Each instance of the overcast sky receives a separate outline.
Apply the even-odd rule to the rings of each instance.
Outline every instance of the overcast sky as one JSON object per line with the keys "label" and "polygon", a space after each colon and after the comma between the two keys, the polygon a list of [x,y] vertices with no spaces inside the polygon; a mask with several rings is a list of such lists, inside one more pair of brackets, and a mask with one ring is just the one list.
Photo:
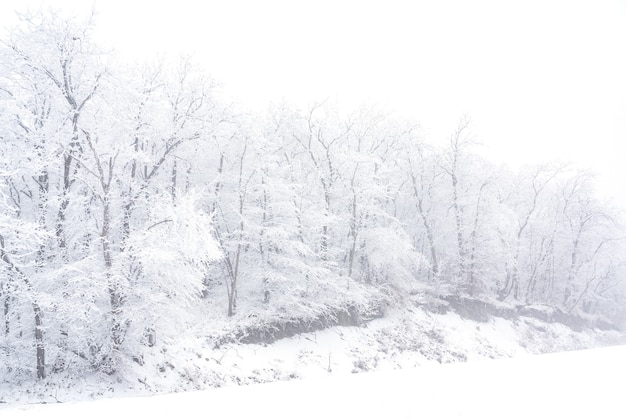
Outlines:
{"label": "overcast sky", "polygon": [[[200,1],[95,0],[97,37],[100,42],[112,47],[128,59],[149,58],[158,53],[192,53],[228,91],[253,108],[262,108],[270,101],[285,99],[305,107],[313,101],[332,98],[349,107],[365,101],[374,102],[419,121],[428,140],[439,141],[448,137],[463,114],[471,116],[475,137],[484,144],[482,152],[493,159],[517,165],[555,159],[580,162],[599,171],[602,191],[611,192],[626,206],[626,70],[626,0],[552,1],[453,0],[435,1],[246,0]],[[90,0],[1,0],[0,5],[0,25],[9,26],[15,9],[49,4],[65,13],[83,14],[92,9]]]}

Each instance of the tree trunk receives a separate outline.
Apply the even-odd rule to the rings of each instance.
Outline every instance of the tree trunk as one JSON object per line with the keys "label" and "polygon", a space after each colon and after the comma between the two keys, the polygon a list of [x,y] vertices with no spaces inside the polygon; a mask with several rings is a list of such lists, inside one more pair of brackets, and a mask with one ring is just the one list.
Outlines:
{"label": "tree trunk", "polygon": [[45,368],[45,351],[43,327],[43,316],[31,283],[21,269],[14,264],[5,250],[4,236],[0,235],[0,258],[8,267],[10,271],[14,271],[21,279],[25,284],[31,299],[31,305],[33,310],[35,323],[36,366],[37,375],[38,379],[43,379],[46,377]]}
{"label": "tree trunk", "polygon": [[174,158],[171,176],[171,191],[172,201],[174,205],[176,204],[177,182],[177,160]]}
{"label": "tree trunk", "polygon": [[71,184],[70,177],[70,173],[72,160],[72,156],[68,154],[64,158],[63,183],[63,187],[60,206],[57,214],[56,229],[55,231],[59,248],[60,248],[65,259],[67,259],[67,246],[65,232],[66,211],[69,204],[69,189]]}
{"label": "tree trunk", "polygon": [[105,272],[107,280],[111,311],[112,321],[111,333],[112,347],[114,352],[119,350],[123,341],[124,329],[120,317],[123,299],[119,287],[112,276],[112,271],[113,259],[110,244],[110,204],[108,196],[105,194],[103,208],[103,221],[101,233],[102,248],[103,252],[103,257],[105,265]]}
{"label": "tree trunk", "polygon": [[[423,199],[417,184],[417,179],[415,175],[411,173],[411,178],[413,186],[413,191],[416,202],[416,208],[421,219],[426,232],[426,236],[428,241],[431,256],[432,272],[434,277],[438,277],[439,273],[439,269],[437,253],[434,241],[434,237],[430,223],[426,215],[423,205]],[[423,194],[423,178],[421,188]]]}
{"label": "tree trunk", "polygon": [[5,336],[8,336],[10,332],[10,322],[9,318],[10,304],[9,300],[10,296],[8,291],[5,291],[3,295],[4,297],[3,305],[4,321],[4,332]]}
{"label": "tree trunk", "polygon": [[476,260],[476,252],[478,244],[477,241],[480,213],[480,209],[483,192],[488,183],[488,179],[480,187],[476,203],[475,214],[473,228],[470,234],[470,245],[471,243],[468,268],[469,268],[468,277],[468,291],[470,295],[474,294],[476,290],[475,268]]}
{"label": "tree trunk", "polygon": [[453,206],[455,215],[457,243],[458,249],[458,261],[459,277],[462,281],[465,279],[466,271],[466,253],[464,237],[463,210],[462,206],[459,204],[458,191],[458,179],[456,175],[456,166],[455,166],[451,176],[453,189]]}
{"label": "tree trunk", "polygon": [[[357,207],[357,197],[356,192],[352,186],[353,199],[352,200],[352,216],[350,230],[350,234],[352,239],[351,246],[349,252],[348,275],[350,277],[352,277],[353,266],[356,250],[358,235]],[[353,179],[354,182],[354,176]]]}
{"label": "tree trunk", "polygon": [[35,324],[35,332],[36,354],[36,361],[37,379],[43,379],[46,377],[45,364],[45,348],[44,343],[43,322],[42,313],[38,304],[36,301],[32,301],[32,306],[34,314]]}

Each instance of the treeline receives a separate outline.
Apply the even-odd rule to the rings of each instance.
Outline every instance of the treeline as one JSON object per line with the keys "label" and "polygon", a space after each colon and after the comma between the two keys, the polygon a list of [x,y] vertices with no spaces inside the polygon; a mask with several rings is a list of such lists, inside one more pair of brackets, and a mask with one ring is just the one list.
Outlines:
{"label": "treeline", "polygon": [[478,157],[468,121],[462,119],[443,148],[426,144],[415,124],[366,107],[346,116],[325,102],[303,110],[287,105],[272,106],[263,117],[243,113],[220,99],[220,89],[188,60],[133,68],[119,64],[90,41],[91,24],[40,15],[24,17],[0,48],[0,304],[1,308],[0,365],[3,376],[30,375],[43,378],[50,372],[118,371],[162,339],[177,334],[185,324],[217,320],[205,312],[244,318],[316,317],[341,306],[366,306],[377,299],[396,304],[415,291],[465,295],[520,304],[543,304],[573,312],[619,316],[624,302],[623,232],[613,213],[595,197],[592,174],[566,166],[544,165],[513,172]]}

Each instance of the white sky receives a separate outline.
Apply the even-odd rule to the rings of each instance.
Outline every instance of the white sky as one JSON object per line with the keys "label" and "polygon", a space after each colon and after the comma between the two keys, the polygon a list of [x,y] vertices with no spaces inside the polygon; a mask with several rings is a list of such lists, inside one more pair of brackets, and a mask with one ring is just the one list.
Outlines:
{"label": "white sky", "polygon": [[[467,114],[474,120],[473,131],[487,157],[517,165],[556,159],[579,162],[600,172],[601,190],[614,196],[626,206],[626,166],[623,162],[626,136],[626,0],[579,1],[575,0],[544,1],[458,0],[429,1],[251,0],[198,1],[96,0],[98,39],[130,58],[149,58],[158,53],[191,52],[227,90],[251,106],[260,107],[282,98],[303,105],[330,97],[349,107],[365,101],[382,103],[386,108],[412,117],[421,124],[430,141],[446,139],[462,115]],[[91,9],[91,0],[1,0],[0,5],[0,25],[9,25],[15,9],[22,10],[28,5],[49,5],[69,13],[85,13]]]}

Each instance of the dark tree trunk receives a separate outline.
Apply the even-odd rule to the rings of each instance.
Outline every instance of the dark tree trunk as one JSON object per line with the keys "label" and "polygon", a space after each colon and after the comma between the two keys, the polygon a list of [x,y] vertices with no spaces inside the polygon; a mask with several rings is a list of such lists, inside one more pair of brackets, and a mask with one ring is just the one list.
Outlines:
{"label": "dark tree trunk", "polygon": [[43,322],[42,313],[39,306],[37,302],[33,302],[32,307],[34,312],[35,326],[36,357],[36,361],[37,379],[43,379],[46,377],[45,364],[45,348],[44,343]]}

